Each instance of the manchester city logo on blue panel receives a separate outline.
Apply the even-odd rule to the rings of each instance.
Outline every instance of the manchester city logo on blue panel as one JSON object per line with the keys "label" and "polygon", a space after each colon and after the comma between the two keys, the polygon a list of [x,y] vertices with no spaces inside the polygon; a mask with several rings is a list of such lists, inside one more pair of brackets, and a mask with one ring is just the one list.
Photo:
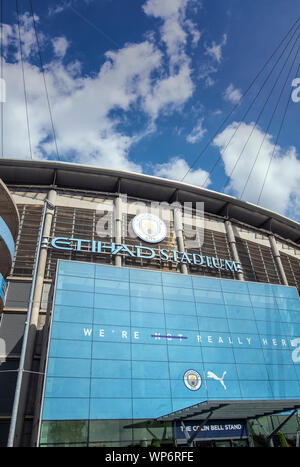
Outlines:
{"label": "manchester city logo on blue panel", "polygon": [[200,374],[195,370],[187,370],[184,374],[184,383],[186,387],[190,390],[194,391],[199,389],[201,387],[202,381]]}

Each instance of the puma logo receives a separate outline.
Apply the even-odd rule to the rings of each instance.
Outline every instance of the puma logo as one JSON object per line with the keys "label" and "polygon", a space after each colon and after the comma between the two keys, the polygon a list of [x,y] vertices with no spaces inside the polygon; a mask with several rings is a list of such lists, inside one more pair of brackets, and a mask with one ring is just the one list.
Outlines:
{"label": "puma logo", "polygon": [[210,378],[211,378],[220,382],[226,391],[226,389],[227,389],[225,384],[224,382],[224,378],[227,372],[228,371],[224,371],[222,377],[218,377],[217,375],[210,371],[207,372],[207,377]]}

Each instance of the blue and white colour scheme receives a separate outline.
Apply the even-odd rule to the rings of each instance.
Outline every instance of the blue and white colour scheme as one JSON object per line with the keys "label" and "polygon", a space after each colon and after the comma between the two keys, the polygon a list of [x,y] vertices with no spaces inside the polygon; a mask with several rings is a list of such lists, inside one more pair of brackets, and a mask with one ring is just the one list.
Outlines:
{"label": "blue and white colour scheme", "polygon": [[296,288],[262,283],[246,282],[70,261],[59,261],[57,274],[42,412],[42,420],[100,419],[139,419],[156,418],[204,401],[225,400],[233,401],[287,399],[300,398],[300,303]]}

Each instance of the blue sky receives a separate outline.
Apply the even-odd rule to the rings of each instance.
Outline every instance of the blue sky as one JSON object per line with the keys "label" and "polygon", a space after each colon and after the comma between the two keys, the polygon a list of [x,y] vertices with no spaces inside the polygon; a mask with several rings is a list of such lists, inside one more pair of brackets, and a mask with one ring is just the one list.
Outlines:
{"label": "blue sky", "polygon": [[[300,15],[299,0],[169,0],[59,0],[43,2],[32,0],[57,144],[56,150],[31,13],[29,0],[18,0],[23,59],[22,71],[15,2],[3,2],[3,78],[6,83],[6,101],[3,105],[3,137],[4,157],[52,159],[134,171],[174,179],[228,193],[299,220],[300,216],[300,142],[299,117],[300,105],[289,98],[299,61],[298,54],[300,25],[296,25],[281,47],[211,143],[218,128],[234,107],[255,77]],[[27,115],[24,96],[23,70],[27,101]],[[287,102],[288,106],[280,133],[280,127]]]}

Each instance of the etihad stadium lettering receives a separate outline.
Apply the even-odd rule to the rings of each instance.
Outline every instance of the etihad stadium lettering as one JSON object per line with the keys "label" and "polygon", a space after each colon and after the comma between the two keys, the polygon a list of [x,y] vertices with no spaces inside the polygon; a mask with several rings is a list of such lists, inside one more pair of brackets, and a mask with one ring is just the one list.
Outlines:
{"label": "etihad stadium lettering", "polygon": [[171,261],[177,263],[183,263],[198,266],[238,272],[242,271],[241,265],[234,261],[226,259],[208,256],[205,256],[199,253],[180,252],[177,250],[160,249],[157,253],[153,248],[137,245],[130,247],[124,244],[108,243],[104,243],[100,241],[75,238],[59,237],[51,239],[51,246],[56,249],[74,251],[83,251],[95,254],[105,253],[109,253],[113,256],[120,254],[126,254],[133,258],[152,259],[157,257],[164,261]]}

